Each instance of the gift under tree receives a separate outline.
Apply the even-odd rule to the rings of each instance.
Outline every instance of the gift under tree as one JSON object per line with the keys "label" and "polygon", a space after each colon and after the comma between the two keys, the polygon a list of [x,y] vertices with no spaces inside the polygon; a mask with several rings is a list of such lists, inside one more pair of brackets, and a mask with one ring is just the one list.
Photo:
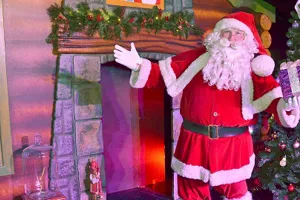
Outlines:
{"label": "gift under tree", "polygon": [[256,28],[253,15],[242,12],[237,12],[226,16],[217,23],[212,33],[205,39],[203,47],[196,49],[153,63],[139,56],[132,42],[130,52],[117,44],[115,48],[114,53],[117,62],[131,69],[130,85],[136,88],[166,87],[168,94],[173,97],[182,92],[180,112],[184,120],[182,126],[175,153],[172,159],[172,168],[178,175],[178,189],[179,195],[183,200],[202,199],[211,199],[209,185],[224,196],[224,199],[253,199],[247,187],[246,179],[250,178],[254,165],[255,158],[252,139],[247,127],[256,123],[258,114],[263,111],[273,114],[275,119],[285,127],[295,127],[299,119],[299,107],[286,107],[286,103],[282,98],[281,88],[271,75],[274,68],[274,62],[263,47]]}

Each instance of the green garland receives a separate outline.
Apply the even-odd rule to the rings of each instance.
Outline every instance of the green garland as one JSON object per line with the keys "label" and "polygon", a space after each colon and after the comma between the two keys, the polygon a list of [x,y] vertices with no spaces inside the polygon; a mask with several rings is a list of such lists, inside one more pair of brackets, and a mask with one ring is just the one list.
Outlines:
{"label": "green garland", "polygon": [[125,16],[125,11],[124,7],[115,7],[110,14],[106,9],[97,9],[91,10],[88,4],[84,3],[79,3],[76,10],[75,10],[67,6],[60,6],[57,4],[52,5],[47,11],[52,23],[52,31],[47,37],[46,42],[53,45],[57,50],[58,37],[59,39],[58,33],[59,27],[64,27],[64,35],[69,36],[76,32],[83,32],[91,37],[97,33],[101,38],[106,40],[121,39],[124,33],[126,37],[139,32],[144,27],[149,33],[153,31],[157,33],[162,30],[169,31],[175,36],[178,36],[188,38],[189,33],[193,33],[196,35],[202,35],[204,31],[192,24],[193,14],[186,11],[179,12],[170,14],[164,13],[156,6],[145,11],[136,12],[138,11],[132,11]]}

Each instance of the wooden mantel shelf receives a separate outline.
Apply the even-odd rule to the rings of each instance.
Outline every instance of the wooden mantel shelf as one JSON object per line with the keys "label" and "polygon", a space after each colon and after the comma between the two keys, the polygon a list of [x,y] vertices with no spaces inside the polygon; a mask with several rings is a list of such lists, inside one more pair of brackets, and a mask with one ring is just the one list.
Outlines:
{"label": "wooden mantel shelf", "polygon": [[114,45],[118,44],[130,50],[130,43],[134,42],[138,52],[152,52],[159,53],[176,54],[196,48],[201,46],[201,36],[189,35],[188,39],[184,39],[177,37],[173,36],[171,32],[162,31],[157,34],[151,32],[150,34],[145,30],[141,30],[141,32],[132,36],[126,37],[120,40],[104,40],[97,36],[89,37],[81,33],[77,33],[69,37],[62,35],[61,34],[58,43],[58,52],[62,54],[112,54],[114,49]]}

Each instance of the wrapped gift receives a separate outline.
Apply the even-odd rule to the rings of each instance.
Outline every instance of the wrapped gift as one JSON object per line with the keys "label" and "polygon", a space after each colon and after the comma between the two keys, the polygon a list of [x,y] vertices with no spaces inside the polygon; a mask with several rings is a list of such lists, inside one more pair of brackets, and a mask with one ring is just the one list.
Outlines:
{"label": "wrapped gift", "polygon": [[290,98],[295,96],[299,96],[300,94],[300,60],[298,60],[294,62],[285,62],[280,65],[279,79],[280,83],[282,89],[283,97],[286,101]]}

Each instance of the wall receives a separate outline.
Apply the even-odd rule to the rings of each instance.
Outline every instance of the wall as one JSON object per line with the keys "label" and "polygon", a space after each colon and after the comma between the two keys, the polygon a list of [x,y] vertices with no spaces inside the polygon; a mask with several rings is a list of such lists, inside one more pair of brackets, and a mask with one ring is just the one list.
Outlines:
{"label": "wall", "polygon": [[49,144],[51,133],[52,107],[54,90],[53,75],[56,65],[56,58],[52,53],[52,46],[45,43],[45,39],[50,32],[51,28],[46,9],[54,3],[59,3],[61,0],[3,0],[6,50],[6,56],[8,83],[8,87],[11,118],[11,126],[13,147],[15,159],[15,175],[0,177],[0,196],[1,200],[11,199],[24,193],[21,163],[19,156],[21,146],[21,137],[28,136],[29,144],[33,144],[33,135],[37,132],[43,133],[43,142]]}

